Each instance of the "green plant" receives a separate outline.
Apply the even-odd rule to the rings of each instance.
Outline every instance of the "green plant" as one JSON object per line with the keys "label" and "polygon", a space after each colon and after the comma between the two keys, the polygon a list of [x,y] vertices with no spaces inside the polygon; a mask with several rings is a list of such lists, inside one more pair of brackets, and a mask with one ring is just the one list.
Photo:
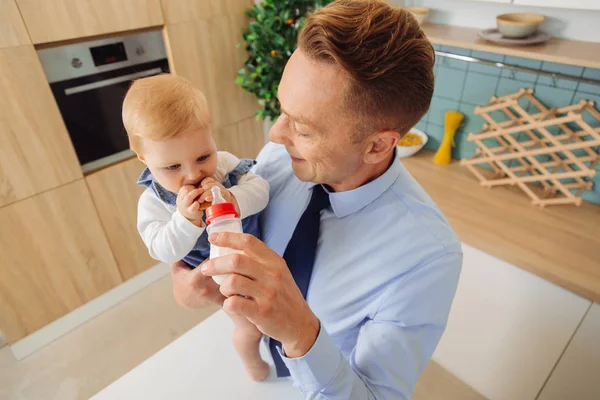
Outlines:
{"label": "green plant", "polygon": [[285,65],[297,45],[298,33],[305,21],[307,16],[316,9],[329,3],[333,0],[265,0],[245,12],[251,20],[248,29],[243,29],[243,37],[244,41],[240,46],[245,46],[249,56],[243,67],[238,73],[236,81],[245,91],[252,93],[257,97],[262,108],[255,113],[258,120],[268,117],[275,121],[281,112],[280,105],[277,99],[277,90]]}

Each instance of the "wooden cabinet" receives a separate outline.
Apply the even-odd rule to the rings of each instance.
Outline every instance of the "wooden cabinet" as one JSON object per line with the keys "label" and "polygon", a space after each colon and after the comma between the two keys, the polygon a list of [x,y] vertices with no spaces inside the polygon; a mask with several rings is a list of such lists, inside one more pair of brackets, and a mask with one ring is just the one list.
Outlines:
{"label": "wooden cabinet", "polygon": [[255,97],[243,91],[235,82],[238,70],[242,67],[247,55],[243,48],[237,48],[237,44],[242,41],[241,29],[249,24],[243,11],[252,5],[252,0],[236,0],[176,1],[162,0],[165,8],[166,35],[169,46],[170,61],[173,72],[188,79],[204,92],[208,99],[213,118],[213,127],[218,128],[242,121],[252,116],[258,108],[258,103]]}
{"label": "wooden cabinet", "polygon": [[257,121],[253,116],[240,122],[228,125],[224,127],[215,130],[214,135],[217,146],[220,150],[228,151],[241,158],[250,158],[254,159],[258,154],[264,145],[264,138],[263,123]]}
{"label": "wooden cabinet", "polygon": [[244,10],[253,6],[253,0],[206,0],[202,1],[192,0],[162,0],[163,10],[166,24],[175,24],[185,22],[192,22],[202,20],[208,20],[223,16],[238,15]]}
{"label": "wooden cabinet", "polygon": [[84,180],[77,181],[0,209],[0,252],[2,260],[0,271],[0,329],[11,344],[91,300],[122,282],[121,278]]}
{"label": "wooden cabinet", "polygon": [[139,197],[145,188],[136,185],[137,180],[145,167],[141,162],[134,158],[99,171],[86,177],[86,181],[99,214],[101,222],[116,260],[119,269],[124,281],[159,263],[148,255],[148,251],[137,232],[137,206]]}
{"label": "wooden cabinet", "polygon": [[3,48],[28,44],[31,44],[27,31],[23,22],[17,6],[14,0],[0,0],[0,48]]}
{"label": "wooden cabinet", "polygon": [[79,179],[82,175],[78,161],[68,134],[32,44],[0,49],[0,207],[19,200]]}
{"label": "wooden cabinet", "polygon": [[592,400],[600,398],[600,304],[594,303],[586,315],[539,397],[538,400],[562,400],[567,399]]}
{"label": "wooden cabinet", "polygon": [[513,0],[513,4],[518,5],[534,6],[545,7],[552,7],[570,9],[599,10],[600,10],[600,2],[597,0]]}
{"label": "wooden cabinet", "polygon": [[[451,310],[447,328],[432,358],[447,370],[487,398],[494,399],[535,399],[586,312],[591,302],[516,267],[463,244],[464,256],[463,268],[456,296]],[[565,398],[582,398],[575,396],[566,396]]]}
{"label": "wooden cabinet", "polygon": [[21,0],[17,0],[17,2],[33,43],[38,44],[105,34],[162,25],[163,21],[160,0]]}

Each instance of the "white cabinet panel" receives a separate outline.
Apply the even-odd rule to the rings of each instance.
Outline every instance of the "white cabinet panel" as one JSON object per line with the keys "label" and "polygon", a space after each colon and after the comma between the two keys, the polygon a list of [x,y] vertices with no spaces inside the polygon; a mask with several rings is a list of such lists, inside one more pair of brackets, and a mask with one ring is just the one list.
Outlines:
{"label": "white cabinet panel", "polygon": [[562,400],[567,399],[590,400],[600,399],[600,304],[593,304],[549,380],[538,400]]}
{"label": "white cabinet panel", "polygon": [[600,10],[600,0],[514,0],[512,4],[519,5],[535,6],[544,7],[552,7],[570,9],[579,9],[596,10]]}
{"label": "white cabinet panel", "polygon": [[462,273],[447,329],[433,357],[440,365],[485,396],[493,400],[502,399],[534,400],[589,306],[590,302],[525,271],[468,246],[463,244],[464,260]]}

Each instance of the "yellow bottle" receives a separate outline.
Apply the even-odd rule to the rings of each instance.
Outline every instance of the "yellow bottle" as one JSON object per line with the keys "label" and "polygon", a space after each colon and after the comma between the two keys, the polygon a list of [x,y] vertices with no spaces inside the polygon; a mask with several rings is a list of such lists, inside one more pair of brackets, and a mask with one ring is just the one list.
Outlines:
{"label": "yellow bottle", "polygon": [[464,118],[464,116],[461,112],[455,111],[448,111],[445,115],[445,123],[444,136],[441,144],[433,159],[434,164],[445,165],[450,164],[451,160],[451,152],[454,141],[454,136],[456,131]]}

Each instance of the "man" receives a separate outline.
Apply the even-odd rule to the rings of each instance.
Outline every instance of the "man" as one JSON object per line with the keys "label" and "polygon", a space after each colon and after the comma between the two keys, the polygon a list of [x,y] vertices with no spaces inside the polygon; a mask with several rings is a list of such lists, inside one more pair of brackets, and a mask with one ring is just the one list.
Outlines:
{"label": "man", "polygon": [[[180,264],[172,266],[175,298],[186,307],[198,307],[208,300],[220,305],[230,315],[244,316],[268,337],[279,376],[288,374],[307,399],[405,399],[411,397],[414,386],[442,335],[458,280],[462,259],[460,243],[440,211],[404,168],[394,152],[399,139],[426,113],[432,96],[434,52],[415,19],[406,12],[377,0],[339,0],[311,15],[301,34],[298,46],[287,65],[278,90],[283,113],[270,132],[271,141],[259,155],[256,172],[269,181],[271,201],[261,216],[264,243],[248,235],[222,234],[209,238],[216,245],[242,250],[245,254],[212,259],[191,272]],[[220,274],[231,274],[219,288],[207,277]]]}

